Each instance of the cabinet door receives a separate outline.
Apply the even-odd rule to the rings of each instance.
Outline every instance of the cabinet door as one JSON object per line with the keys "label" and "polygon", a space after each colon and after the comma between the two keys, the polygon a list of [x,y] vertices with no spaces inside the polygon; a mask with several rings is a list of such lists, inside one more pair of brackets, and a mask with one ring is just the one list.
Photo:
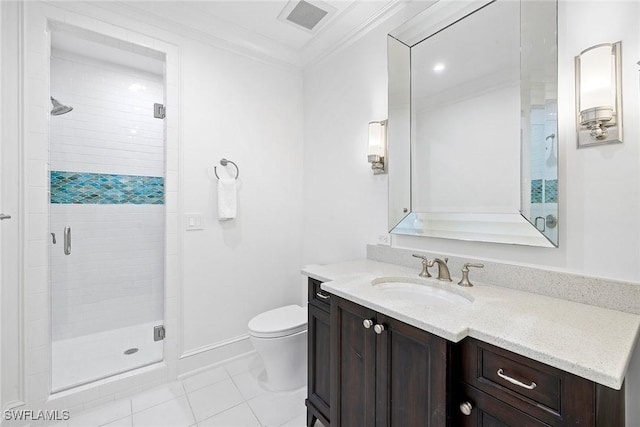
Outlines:
{"label": "cabinet door", "polygon": [[441,427],[446,425],[447,391],[447,341],[432,334],[383,315],[378,315],[377,322],[385,327],[384,331],[377,336],[377,396],[376,427]]}
{"label": "cabinet door", "polygon": [[330,388],[330,320],[329,313],[309,303],[308,311],[308,400],[325,418],[324,422],[329,420]]}
{"label": "cabinet door", "polygon": [[362,325],[365,319],[375,320],[375,312],[353,303],[339,298],[331,297],[331,387],[330,418],[332,427],[371,427],[375,425],[375,403],[376,335],[372,328],[367,329]]}

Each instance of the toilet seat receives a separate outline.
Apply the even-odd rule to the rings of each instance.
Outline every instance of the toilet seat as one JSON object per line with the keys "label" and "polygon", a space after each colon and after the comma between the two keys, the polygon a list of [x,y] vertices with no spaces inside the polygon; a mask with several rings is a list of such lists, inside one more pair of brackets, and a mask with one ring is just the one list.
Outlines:
{"label": "toilet seat", "polygon": [[260,338],[272,338],[283,337],[305,331],[307,328],[307,308],[296,305],[290,305],[267,311],[256,316],[249,321],[248,326],[250,335]]}

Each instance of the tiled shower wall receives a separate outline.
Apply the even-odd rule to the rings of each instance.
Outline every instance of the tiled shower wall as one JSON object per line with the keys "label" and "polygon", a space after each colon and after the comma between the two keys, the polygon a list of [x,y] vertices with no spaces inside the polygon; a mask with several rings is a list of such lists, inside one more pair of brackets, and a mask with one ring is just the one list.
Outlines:
{"label": "tiled shower wall", "polygon": [[[51,242],[52,338],[58,340],[160,320],[163,316],[164,234],[164,150],[163,121],[153,117],[153,103],[164,103],[163,76],[53,49],[51,57],[51,96],[75,108],[69,114],[50,117],[50,176],[51,184],[50,231],[56,234],[57,245]],[[68,226],[72,229],[71,255],[63,255],[63,229]]]}

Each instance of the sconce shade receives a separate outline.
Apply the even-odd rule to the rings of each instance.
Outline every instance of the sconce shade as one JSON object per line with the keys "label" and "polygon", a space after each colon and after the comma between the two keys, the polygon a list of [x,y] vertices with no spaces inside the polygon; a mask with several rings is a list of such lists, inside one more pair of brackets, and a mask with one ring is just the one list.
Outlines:
{"label": "sconce shade", "polygon": [[383,139],[384,135],[384,127],[382,122],[369,122],[369,144],[368,155],[376,155],[380,157],[384,157],[384,143]]}
{"label": "sconce shade", "polygon": [[576,97],[578,148],[593,145],[617,142],[622,142],[621,66],[621,42],[615,43],[604,43],[588,48],[575,58],[576,71]]}
{"label": "sconce shade", "polygon": [[588,49],[580,55],[580,77],[581,81],[580,94],[580,112],[599,107],[609,107],[614,109],[615,99],[615,76],[613,70],[614,65],[611,45],[602,45]]}
{"label": "sconce shade", "polygon": [[385,161],[387,146],[387,132],[386,130],[387,120],[382,121],[370,122],[368,130],[368,162],[371,163],[371,167],[376,175],[386,173]]}

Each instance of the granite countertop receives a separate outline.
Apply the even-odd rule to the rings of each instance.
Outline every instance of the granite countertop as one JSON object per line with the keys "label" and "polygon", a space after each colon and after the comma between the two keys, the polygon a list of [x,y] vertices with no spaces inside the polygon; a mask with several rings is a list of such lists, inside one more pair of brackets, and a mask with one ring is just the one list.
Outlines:
{"label": "granite countertop", "polygon": [[[466,288],[456,286],[460,277],[452,277],[453,282],[444,282],[433,279],[419,279],[417,270],[401,266],[365,259],[326,265],[310,265],[301,270],[303,274],[324,282],[321,287],[329,292],[454,342],[458,342],[468,336],[478,339],[615,389],[621,388],[640,329],[640,316],[628,313],[482,283],[476,283],[471,272],[470,277],[474,287]],[[425,305],[406,299],[390,298],[370,284],[372,280],[380,277],[402,277],[422,280],[424,284],[447,289],[451,286],[454,291],[474,301],[470,304],[455,305],[447,302]]]}

